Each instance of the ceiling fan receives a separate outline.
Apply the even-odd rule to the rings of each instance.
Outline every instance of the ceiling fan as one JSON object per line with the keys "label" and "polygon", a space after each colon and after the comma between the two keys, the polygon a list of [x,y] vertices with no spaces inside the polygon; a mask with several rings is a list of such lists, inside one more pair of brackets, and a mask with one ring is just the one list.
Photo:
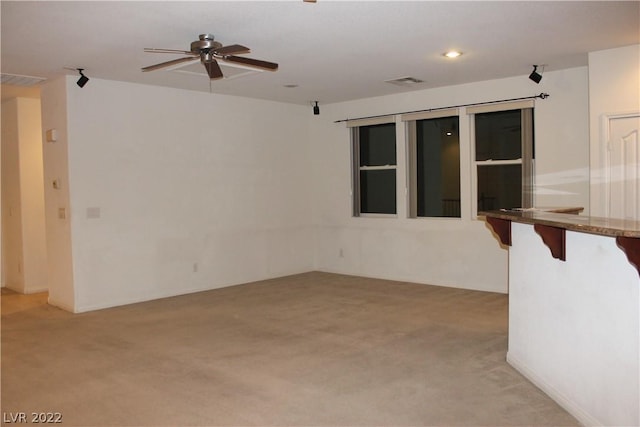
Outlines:
{"label": "ceiling fan", "polygon": [[219,42],[214,40],[214,36],[210,34],[200,34],[198,40],[191,43],[189,51],[166,49],[145,48],[144,52],[159,53],[183,54],[190,55],[184,57],[141,68],[143,72],[152,71],[174,65],[184,62],[193,61],[199,58],[201,62],[204,66],[210,79],[219,79],[223,77],[222,71],[217,61],[220,60],[240,64],[246,66],[275,72],[278,68],[278,64],[266,61],[237,56],[237,54],[242,54],[249,53],[250,49],[244,46],[236,44],[224,46]]}

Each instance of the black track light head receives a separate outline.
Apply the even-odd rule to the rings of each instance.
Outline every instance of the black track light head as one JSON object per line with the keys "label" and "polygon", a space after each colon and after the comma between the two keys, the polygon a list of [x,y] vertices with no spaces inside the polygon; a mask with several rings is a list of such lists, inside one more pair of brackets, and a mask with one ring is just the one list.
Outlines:
{"label": "black track light head", "polygon": [[534,69],[533,70],[529,76],[529,79],[533,81],[537,84],[539,84],[542,78],[542,75],[537,72],[537,65],[533,65]]}
{"label": "black track light head", "polygon": [[318,105],[318,101],[314,101],[315,103],[315,105],[313,107],[313,114],[315,115],[319,115],[320,113],[320,109]]}
{"label": "black track light head", "polygon": [[83,88],[89,80],[89,78],[84,75],[83,72],[84,69],[80,68],[78,68],[77,71],[79,72],[80,76],[80,77],[77,82],[77,85],[81,88]]}

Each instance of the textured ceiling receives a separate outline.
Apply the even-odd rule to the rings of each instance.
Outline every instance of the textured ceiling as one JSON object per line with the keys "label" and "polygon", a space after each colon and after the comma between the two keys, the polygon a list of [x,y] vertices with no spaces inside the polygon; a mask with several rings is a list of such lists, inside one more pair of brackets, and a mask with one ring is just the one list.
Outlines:
{"label": "textured ceiling", "polygon": [[[59,2],[3,1],[1,5],[1,71],[5,73],[50,78],[74,73],[64,68],[84,68],[89,77],[132,82],[202,91],[210,91],[209,79],[202,73],[165,70],[142,73],[139,68],[179,57],[171,54],[144,53],[145,47],[187,50],[200,33],[211,33],[224,45],[237,43],[250,47],[252,52],[244,56],[280,63],[277,72],[256,72],[212,82],[212,92],[303,104],[316,100],[323,104],[421,89],[529,74],[533,64],[547,64],[545,71],[586,65],[588,52],[640,43],[640,2],[636,1],[515,1],[446,1],[319,1],[307,4],[301,0],[284,1],[130,2]],[[384,81],[409,76],[425,81],[408,88],[390,84]],[[452,47],[465,53],[455,61],[444,58],[441,54]]]}

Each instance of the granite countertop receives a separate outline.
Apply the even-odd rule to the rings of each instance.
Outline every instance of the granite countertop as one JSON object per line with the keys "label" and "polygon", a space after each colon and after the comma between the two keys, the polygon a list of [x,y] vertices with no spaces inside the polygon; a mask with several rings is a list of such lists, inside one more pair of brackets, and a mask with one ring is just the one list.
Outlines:
{"label": "granite countertop", "polygon": [[574,231],[600,235],[618,237],[618,236],[640,238],[640,221],[636,220],[628,220],[578,215],[564,212],[580,212],[582,208],[544,208],[540,209],[514,209],[479,212],[477,216],[483,216],[496,218],[520,223],[544,225]]}

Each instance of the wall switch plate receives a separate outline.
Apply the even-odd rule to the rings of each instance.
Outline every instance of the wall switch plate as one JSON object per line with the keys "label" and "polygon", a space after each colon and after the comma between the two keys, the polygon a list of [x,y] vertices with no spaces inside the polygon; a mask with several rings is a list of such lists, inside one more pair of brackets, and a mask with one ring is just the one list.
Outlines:
{"label": "wall switch plate", "polygon": [[61,219],[66,219],[66,208],[59,208],[58,211],[58,218]]}
{"label": "wall switch plate", "polygon": [[49,129],[47,130],[46,131],[46,141],[49,142],[56,142],[58,137],[56,129]]}

